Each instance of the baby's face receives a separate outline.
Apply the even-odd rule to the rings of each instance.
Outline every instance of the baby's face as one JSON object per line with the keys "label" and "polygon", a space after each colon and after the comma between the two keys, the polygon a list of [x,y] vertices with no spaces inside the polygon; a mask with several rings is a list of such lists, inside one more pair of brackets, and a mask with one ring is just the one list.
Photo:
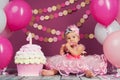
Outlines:
{"label": "baby's face", "polygon": [[71,32],[67,34],[66,37],[66,41],[74,45],[78,44],[78,43],[80,39],[78,35],[74,32]]}

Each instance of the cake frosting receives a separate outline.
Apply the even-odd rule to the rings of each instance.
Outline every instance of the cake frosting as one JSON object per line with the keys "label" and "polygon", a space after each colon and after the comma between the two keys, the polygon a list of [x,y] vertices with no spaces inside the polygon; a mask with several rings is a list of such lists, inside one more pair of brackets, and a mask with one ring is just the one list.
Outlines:
{"label": "cake frosting", "polygon": [[33,44],[25,44],[27,45],[23,45],[20,49],[20,50],[16,52],[15,59],[15,63],[18,64],[45,64],[46,63],[46,59],[42,51],[41,52],[41,47],[39,45]]}

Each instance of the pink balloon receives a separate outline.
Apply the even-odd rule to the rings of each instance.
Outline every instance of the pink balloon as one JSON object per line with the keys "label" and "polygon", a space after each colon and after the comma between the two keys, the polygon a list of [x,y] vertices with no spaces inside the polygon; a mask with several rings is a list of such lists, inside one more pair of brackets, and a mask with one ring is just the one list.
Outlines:
{"label": "pink balloon", "polygon": [[116,18],[116,19],[120,25],[120,0],[118,0],[119,4],[118,2],[119,9],[118,7],[118,12]]}
{"label": "pink balloon", "polygon": [[1,34],[0,32],[0,36],[7,38],[8,38],[14,33],[8,29],[8,28],[7,26]]}
{"label": "pink balloon", "polygon": [[120,67],[120,30],[115,32],[114,32],[109,35],[108,35],[103,44],[103,50],[105,55],[109,62],[111,62],[114,66],[119,67]]}
{"label": "pink balloon", "polygon": [[32,17],[32,10],[30,6],[29,7],[29,3],[28,5],[24,0],[14,0],[10,2],[9,3],[5,8],[5,12],[7,17],[7,24],[9,28],[11,31],[15,31],[23,28],[27,26],[30,21]]}
{"label": "pink balloon", "polygon": [[117,15],[118,9],[118,0],[92,0],[90,6],[91,13],[96,20],[97,21],[102,24],[106,26],[106,27],[114,20]]}
{"label": "pink balloon", "polygon": [[0,69],[1,69],[7,66],[9,63],[13,55],[13,49],[12,45],[8,39],[1,37],[0,38]]}

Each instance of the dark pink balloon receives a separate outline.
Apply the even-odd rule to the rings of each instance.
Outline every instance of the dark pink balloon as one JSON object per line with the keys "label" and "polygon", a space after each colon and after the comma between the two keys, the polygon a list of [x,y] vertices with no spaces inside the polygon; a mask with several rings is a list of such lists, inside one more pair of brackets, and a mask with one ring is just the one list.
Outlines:
{"label": "dark pink balloon", "polygon": [[116,19],[120,25],[120,0],[117,1],[119,2],[118,5],[119,5],[118,12],[116,18]]}
{"label": "dark pink balloon", "polygon": [[13,55],[13,49],[12,45],[9,40],[3,37],[0,37],[0,69],[1,69],[7,66],[9,63]]}
{"label": "dark pink balloon", "polygon": [[9,5],[8,3],[5,8],[5,12],[7,17],[7,24],[9,28],[11,31],[15,31],[23,28],[27,26],[30,21],[32,17],[32,10],[29,4],[27,3],[23,0],[14,0],[10,2],[9,1]]}
{"label": "dark pink balloon", "polygon": [[90,6],[91,13],[93,16],[95,20],[104,25],[105,25],[106,28],[113,20],[114,20],[117,15],[118,9],[118,0],[92,0]]}

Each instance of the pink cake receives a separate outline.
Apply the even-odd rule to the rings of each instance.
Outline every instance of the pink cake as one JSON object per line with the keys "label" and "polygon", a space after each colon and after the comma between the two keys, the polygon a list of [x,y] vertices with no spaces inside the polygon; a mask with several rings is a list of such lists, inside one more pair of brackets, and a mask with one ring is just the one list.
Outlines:
{"label": "pink cake", "polygon": [[46,59],[42,51],[41,52],[41,47],[37,45],[33,44],[25,44],[27,45],[23,45],[20,49],[20,50],[16,52],[15,59],[15,64],[17,64],[18,76],[39,76],[41,73],[42,67],[43,69],[43,64],[47,63],[46,62]]}

